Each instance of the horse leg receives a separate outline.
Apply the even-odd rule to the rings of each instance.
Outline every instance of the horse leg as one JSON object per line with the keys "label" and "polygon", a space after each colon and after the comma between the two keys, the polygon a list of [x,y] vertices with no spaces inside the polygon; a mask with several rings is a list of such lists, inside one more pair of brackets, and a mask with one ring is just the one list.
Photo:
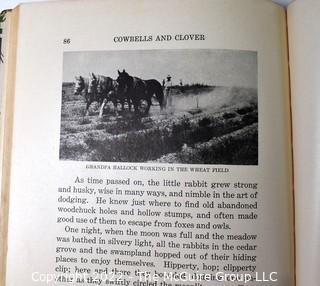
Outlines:
{"label": "horse leg", "polygon": [[131,112],[132,107],[132,103],[130,98],[128,98],[128,103],[129,111]]}
{"label": "horse leg", "polygon": [[123,112],[125,108],[125,100],[123,99],[121,99],[121,106]]}
{"label": "horse leg", "polygon": [[102,118],[103,114],[104,108],[107,102],[107,99],[104,99],[100,107],[99,118]]}
{"label": "horse leg", "polygon": [[146,110],[145,111],[145,115],[148,114],[149,111],[152,104],[151,98],[150,96],[147,100],[147,105],[148,103]]}
{"label": "horse leg", "polygon": [[135,100],[133,101],[134,111],[136,115],[140,115],[139,108],[139,101],[137,100]]}
{"label": "horse leg", "polygon": [[85,116],[89,116],[89,108],[91,103],[89,102],[87,102],[86,105],[86,112]]}
{"label": "horse leg", "polygon": [[113,102],[115,113],[116,116],[118,116],[118,104],[117,99],[114,99]]}

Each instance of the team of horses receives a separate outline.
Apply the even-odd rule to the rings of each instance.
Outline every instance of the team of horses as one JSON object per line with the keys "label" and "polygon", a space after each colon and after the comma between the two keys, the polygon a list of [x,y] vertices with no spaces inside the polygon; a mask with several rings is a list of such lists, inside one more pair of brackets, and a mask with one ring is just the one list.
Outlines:
{"label": "team of horses", "polygon": [[112,102],[115,112],[118,113],[118,105],[120,104],[123,111],[126,103],[130,112],[133,106],[135,113],[144,115],[148,113],[152,104],[152,98],[155,97],[159,103],[161,110],[165,108],[166,103],[162,85],[155,79],[150,79],[146,80],[130,75],[124,70],[121,73],[118,69],[118,77],[116,80],[109,77],[92,73],[88,78],[80,76],[76,78],[74,94],[77,95],[83,95],[86,102],[86,115],[89,115],[89,107],[93,102],[97,102],[100,106],[99,117],[103,117],[103,112],[107,103]]}

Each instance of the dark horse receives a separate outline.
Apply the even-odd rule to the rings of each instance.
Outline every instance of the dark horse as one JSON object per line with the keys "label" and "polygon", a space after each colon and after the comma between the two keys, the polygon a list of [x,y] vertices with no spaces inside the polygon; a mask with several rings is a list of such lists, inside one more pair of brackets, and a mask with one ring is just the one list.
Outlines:
{"label": "dark horse", "polygon": [[118,88],[118,93],[121,94],[133,102],[134,108],[136,113],[145,114],[149,112],[150,107],[152,103],[152,97],[155,95],[160,105],[161,111],[165,106],[165,102],[164,98],[163,89],[161,85],[158,81],[154,79],[144,80],[137,77],[130,76],[124,69],[121,73],[118,69],[118,76],[117,81],[119,85]]}
{"label": "dark horse", "polygon": [[90,114],[89,113],[89,108],[92,102],[97,101],[98,101],[98,97],[97,99],[94,94],[90,93],[89,92],[89,78],[85,78],[81,76],[74,78],[76,79],[74,93],[76,95],[80,95],[84,96],[86,103],[86,115]]}
{"label": "dark horse", "polygon": [[[110,100],[113,104],[116,112],[117,113],[118,100],[120,102],[122,106],[122,110],[124,110],[124,106],[126,98],[122,96],[119,95],[117,91],[118,87],[118,85],[117,81],[109,77],[108,77],[101,75],[95,75],[93,72],[90,77],[88,91],[90,94],[94,94],[101,106],[100,109],[99,115],[101,118],[105,106]],[[131,109],[131,105],[130,101],[128,101],[129,109]]]}

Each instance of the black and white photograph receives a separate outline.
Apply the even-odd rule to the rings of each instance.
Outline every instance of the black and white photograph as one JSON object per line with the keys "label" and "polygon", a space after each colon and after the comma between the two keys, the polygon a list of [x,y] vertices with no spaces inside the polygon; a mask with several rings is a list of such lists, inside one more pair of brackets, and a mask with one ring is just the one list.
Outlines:
{"label": "black and white photograph", "polygon": [[248,165],[258,165],[258,82],[257,51],[198,49],[172,49],[170,50],[134,50],[65,52],[63,58],[63,75],[61,101],[60,160],[111,162],[202,164]]}

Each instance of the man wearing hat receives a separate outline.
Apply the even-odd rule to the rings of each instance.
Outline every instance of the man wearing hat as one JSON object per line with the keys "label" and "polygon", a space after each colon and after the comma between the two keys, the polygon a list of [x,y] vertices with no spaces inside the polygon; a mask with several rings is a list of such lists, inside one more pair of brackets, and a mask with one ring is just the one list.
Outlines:
{"label": "man wearing hat", "polygon": [[167,104],[169,107],[172,106],[172,96],[171,92],[172,86],[171,76],[169,75],[168,74],[165,82],[164,85],[165,96]]}

